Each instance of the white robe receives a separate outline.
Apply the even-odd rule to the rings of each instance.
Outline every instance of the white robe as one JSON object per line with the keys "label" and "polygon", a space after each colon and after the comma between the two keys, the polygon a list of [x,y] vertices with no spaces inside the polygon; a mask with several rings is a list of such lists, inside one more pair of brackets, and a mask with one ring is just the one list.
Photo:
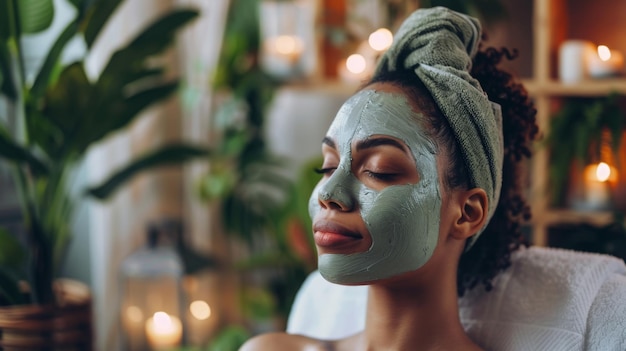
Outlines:
{"label": "white robe", "polygon": [[[460,319],[469,336],[485,349],[497,351],[573,351],[577,350],[600,351],[626,351],[626,266],[623,261],[612,256],[541,247],[532,247],[528,249],[521,249],[512,255],[512,266],[497,276],[492,292],[485,292],[482,286],[475,288],[459,300]],[[363,330],[365,321],[367,286],[343,286],[326,282],[316,270],[307,278],[297,296],[288,321],[287,332],[328,340],[343,338]]]}

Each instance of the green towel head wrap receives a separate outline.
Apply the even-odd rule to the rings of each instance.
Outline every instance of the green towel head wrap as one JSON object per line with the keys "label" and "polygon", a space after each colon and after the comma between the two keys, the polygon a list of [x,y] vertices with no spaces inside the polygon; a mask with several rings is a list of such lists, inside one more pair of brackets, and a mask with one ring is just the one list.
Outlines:
{"label": "green towel head wrap", "polygon": [[[477,19],[453,11],[443,7],[437,7],[426,9],[420,9],[411,14],[403,23],[395,35],[393,45],[382,57],[376,69],[376,74],[391,71],[406,70],[413,71],[424,84],[448,122],[455,136],[468,169],[471,185],[485,190],[489,200],[488,223],[495,211],[501,191],[503,154],[502,126],[500,106],[490,101],[477,80],[472,77],[469,72],[481,35],[481,26]],[[484,226],[470,241],[467,247],[471,247],[482,231]]]}

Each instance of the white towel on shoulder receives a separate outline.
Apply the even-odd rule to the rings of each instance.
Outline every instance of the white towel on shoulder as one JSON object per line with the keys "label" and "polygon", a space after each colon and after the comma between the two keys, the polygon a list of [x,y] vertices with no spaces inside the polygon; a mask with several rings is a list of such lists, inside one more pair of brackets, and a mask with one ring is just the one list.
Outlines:
{"label": "white towel on shoulder", "polygon": [[[472,339],[488,350],[501,351],[529,350],[538,351],[568,351],[577,350],[600,351],[626,351],[626,266],[622,260],[611,256],[550,248],[532,247],[520,250],[512,256],[512,266],[496,278],[492,292],[485,292],[481,286],[469,292],[459,302],[461,321]],[[297,297],[288,321],[287,332],[325,339],[336,339],[348,336],[363,330],[367,295],[367,286],[348,287],[328,283],[317,272],[313,272],[302,287]]]}

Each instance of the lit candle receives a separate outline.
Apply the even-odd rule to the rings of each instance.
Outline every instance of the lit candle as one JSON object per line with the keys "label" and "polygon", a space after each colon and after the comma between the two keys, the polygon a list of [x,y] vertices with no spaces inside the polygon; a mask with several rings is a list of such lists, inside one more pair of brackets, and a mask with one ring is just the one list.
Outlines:
{"label": "lit candle", "polygon": [[182,338],[182,325],[180,319],[179,319],[164,312],[156,312],[153,316],[147,320],[145,328],[148,341],[152,347],[158,350],[166,349],[179,346]]}
{"label": "lit candle", "polygon": [[560,81],[567,84],[572,83],[577,83],[585,79],[589,76],[589,72],[590,61],[595,57],[597,57],[596,48],[592,42],[583,40],[566,40],[559,46],[559,59],[558,74]]}
{"label": "lit candle", "polygon": [[612,176],[611,173],[611,168],[606,162],[600,162],[600,163],[592,165],[586,167],[584,173],[584,195],[585,207],[589,209],[607,209],[610,205],[610,189],[608,181]]}
{"label": "lit candle", "polygon": [[589,72],[592,77],[599,78],[615,76],[621,74],[623,70],[624,60],[621,52],[614,50],[610,50],[606,45],[600,45],[597,49],[597,55],[593,55],[589,63]]}
{"label": "lit candle", "polygon": [[298,62],[304,50],[304,46],[303,42],[299,37],[290,35],[281,35],[276,37],[272,37],[265,40],[263,48],[265,50],[262,58],[264,69],[269,73],[279,77],[287,77],[297,72],[297,68]]}

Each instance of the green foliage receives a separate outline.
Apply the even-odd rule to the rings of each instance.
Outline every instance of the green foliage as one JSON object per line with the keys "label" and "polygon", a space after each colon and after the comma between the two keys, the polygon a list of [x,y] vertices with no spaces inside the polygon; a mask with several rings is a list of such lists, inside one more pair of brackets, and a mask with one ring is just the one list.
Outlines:
{"label": "green foliage", "polygon": [[[303,198],[298,192],[298,185],[287,174],[287,167],[266,150],[263,132],[266,110],[279,84],[262,70],[259,64],[259,39],[258,0],[235,0],[231,2],[218,68],[212,82],[214,88],[227,98],[219,106],[215,118],[222,137],[210,158],[210,170],[199,182],[199,193],[207,201],[220,201],[222,221],[227,235],[249,247],[251,255],[235,265],[244,276],[258,278],[244,281],[263,281],[258,285],[243,284],[242,293],[242,308],[251,320],[258,321],[274,318],[287,318],[294,296],[306,276],[314,268],[294,248],[292,230],[293,223],[300,227],[304,225],[300,219],[301,205],[297,201]],[[295,234],[304,233],[302,240],[309,251],[313,250],[304,228]],[[246,7],[249,11],[232,11]]]}
{"label": "green foliage", "polygon": [[610,133],[610,147],[613,153],[617,152],[621,143],[622,136],[626,129],[626,116],[620,105],[620,95],[613,94],[606,97],[598,98],[574,98],[567,100],[558,112],[551,119],[550,131],[545,142],[550,151],[550,161],[549,172],[550,187],[553,191],[552,198],[555,203],[561,203],[564,199],[572,165],[576,162],[583,166],[592,163],[599,162],[601,158],[601,151],[606,133]]}
{"label": "green foliage", "polygon": [[18,13],[19,15],[18,20],[21,26],[21,31],[24,33],[35,33],[40,32],[48,28],[52,22],[54,14],[53,0],[28,0],[26,1],[20,1],[18,5],[19,9]]}
{"label": "green foliage", "polygon": [[156,167],[177,164],[196,158],[205,157],[209,156],[209,151],[203,148],[182,144],[171,144],[159,149],[138,158],[132,163],[127,165],[123,168],[116,171],[115,174],[102,184],[98,186],[89,189],[88,193],[94,197],[100,199],[107,199],[116,190],[136,174],[152,169]]}
{"label": "green foliage", "polygon": [[[220,200],[222,205],[223,221],[226,231],[251,246],[261,238],[266,237],[268,229],[273,231],[277,229],[273,220],[281,213],[291,186],[290,182],[283,174],[282,166],[266,150],[262,134],[265,111],[278,84],[260,69],[258,57],[259,38],[258,19],[258,0],[236,0],[231,2],[218,67],[212,82],[216,90],[226,95],[228,99],[219,106],[216,118],[222,137],[211,158],[211,165],[209,173],[199,181],[199,193],[207,201]],[[232,11],[246,7],[250,11]]]}
{"label": "green foliage", "polygon": [[208,346],[208,351],[237,351],[252,335],[243,327],[235,325],[231,325],[222,330],[216,337],[209,347]]}
{"label": "green foliage", "polygon": [[[69,224],[75,200],[66,189],[69,178],[90,147],[129,125],[146,109],[172,96],[177,90],[178,82],[167,77],[165,64],[153,60],[170,46],[177,32],[199,14],[196,10],[179,8],[163,15],[145,28],[126,45],[114,52],[99,76],[91,79],[86,75],[84,59],[65,65],[60,62],[60,56],[70,40],[78,36],[83,38],[88,49],[92,46],[102,29],[122,0],[70,0],[70,4],[76,8],[77,15],[58,36],[45,56],[43,63],[32,82],[25,80],[21,35],[46,29],[54,18],[54,9],[52,0],[0,0],[0,92],[6,99],[8,115],[0,117],[6,124],[0,124],[0,160],[11,166],[19,193],[28,239],[29,269],[27,274],[2,275],[8,285],[17,286],[16,279],[28,279],[35,304],[53,302],[52,282],[70,236]],[[206,157],[208,151],[195,146],[174,144],[164,146],[130,162],[102,184],[89,190],[89,194],[99,199],[106,198],[136,174],[165,165],[181,163],[195,157]]]}

